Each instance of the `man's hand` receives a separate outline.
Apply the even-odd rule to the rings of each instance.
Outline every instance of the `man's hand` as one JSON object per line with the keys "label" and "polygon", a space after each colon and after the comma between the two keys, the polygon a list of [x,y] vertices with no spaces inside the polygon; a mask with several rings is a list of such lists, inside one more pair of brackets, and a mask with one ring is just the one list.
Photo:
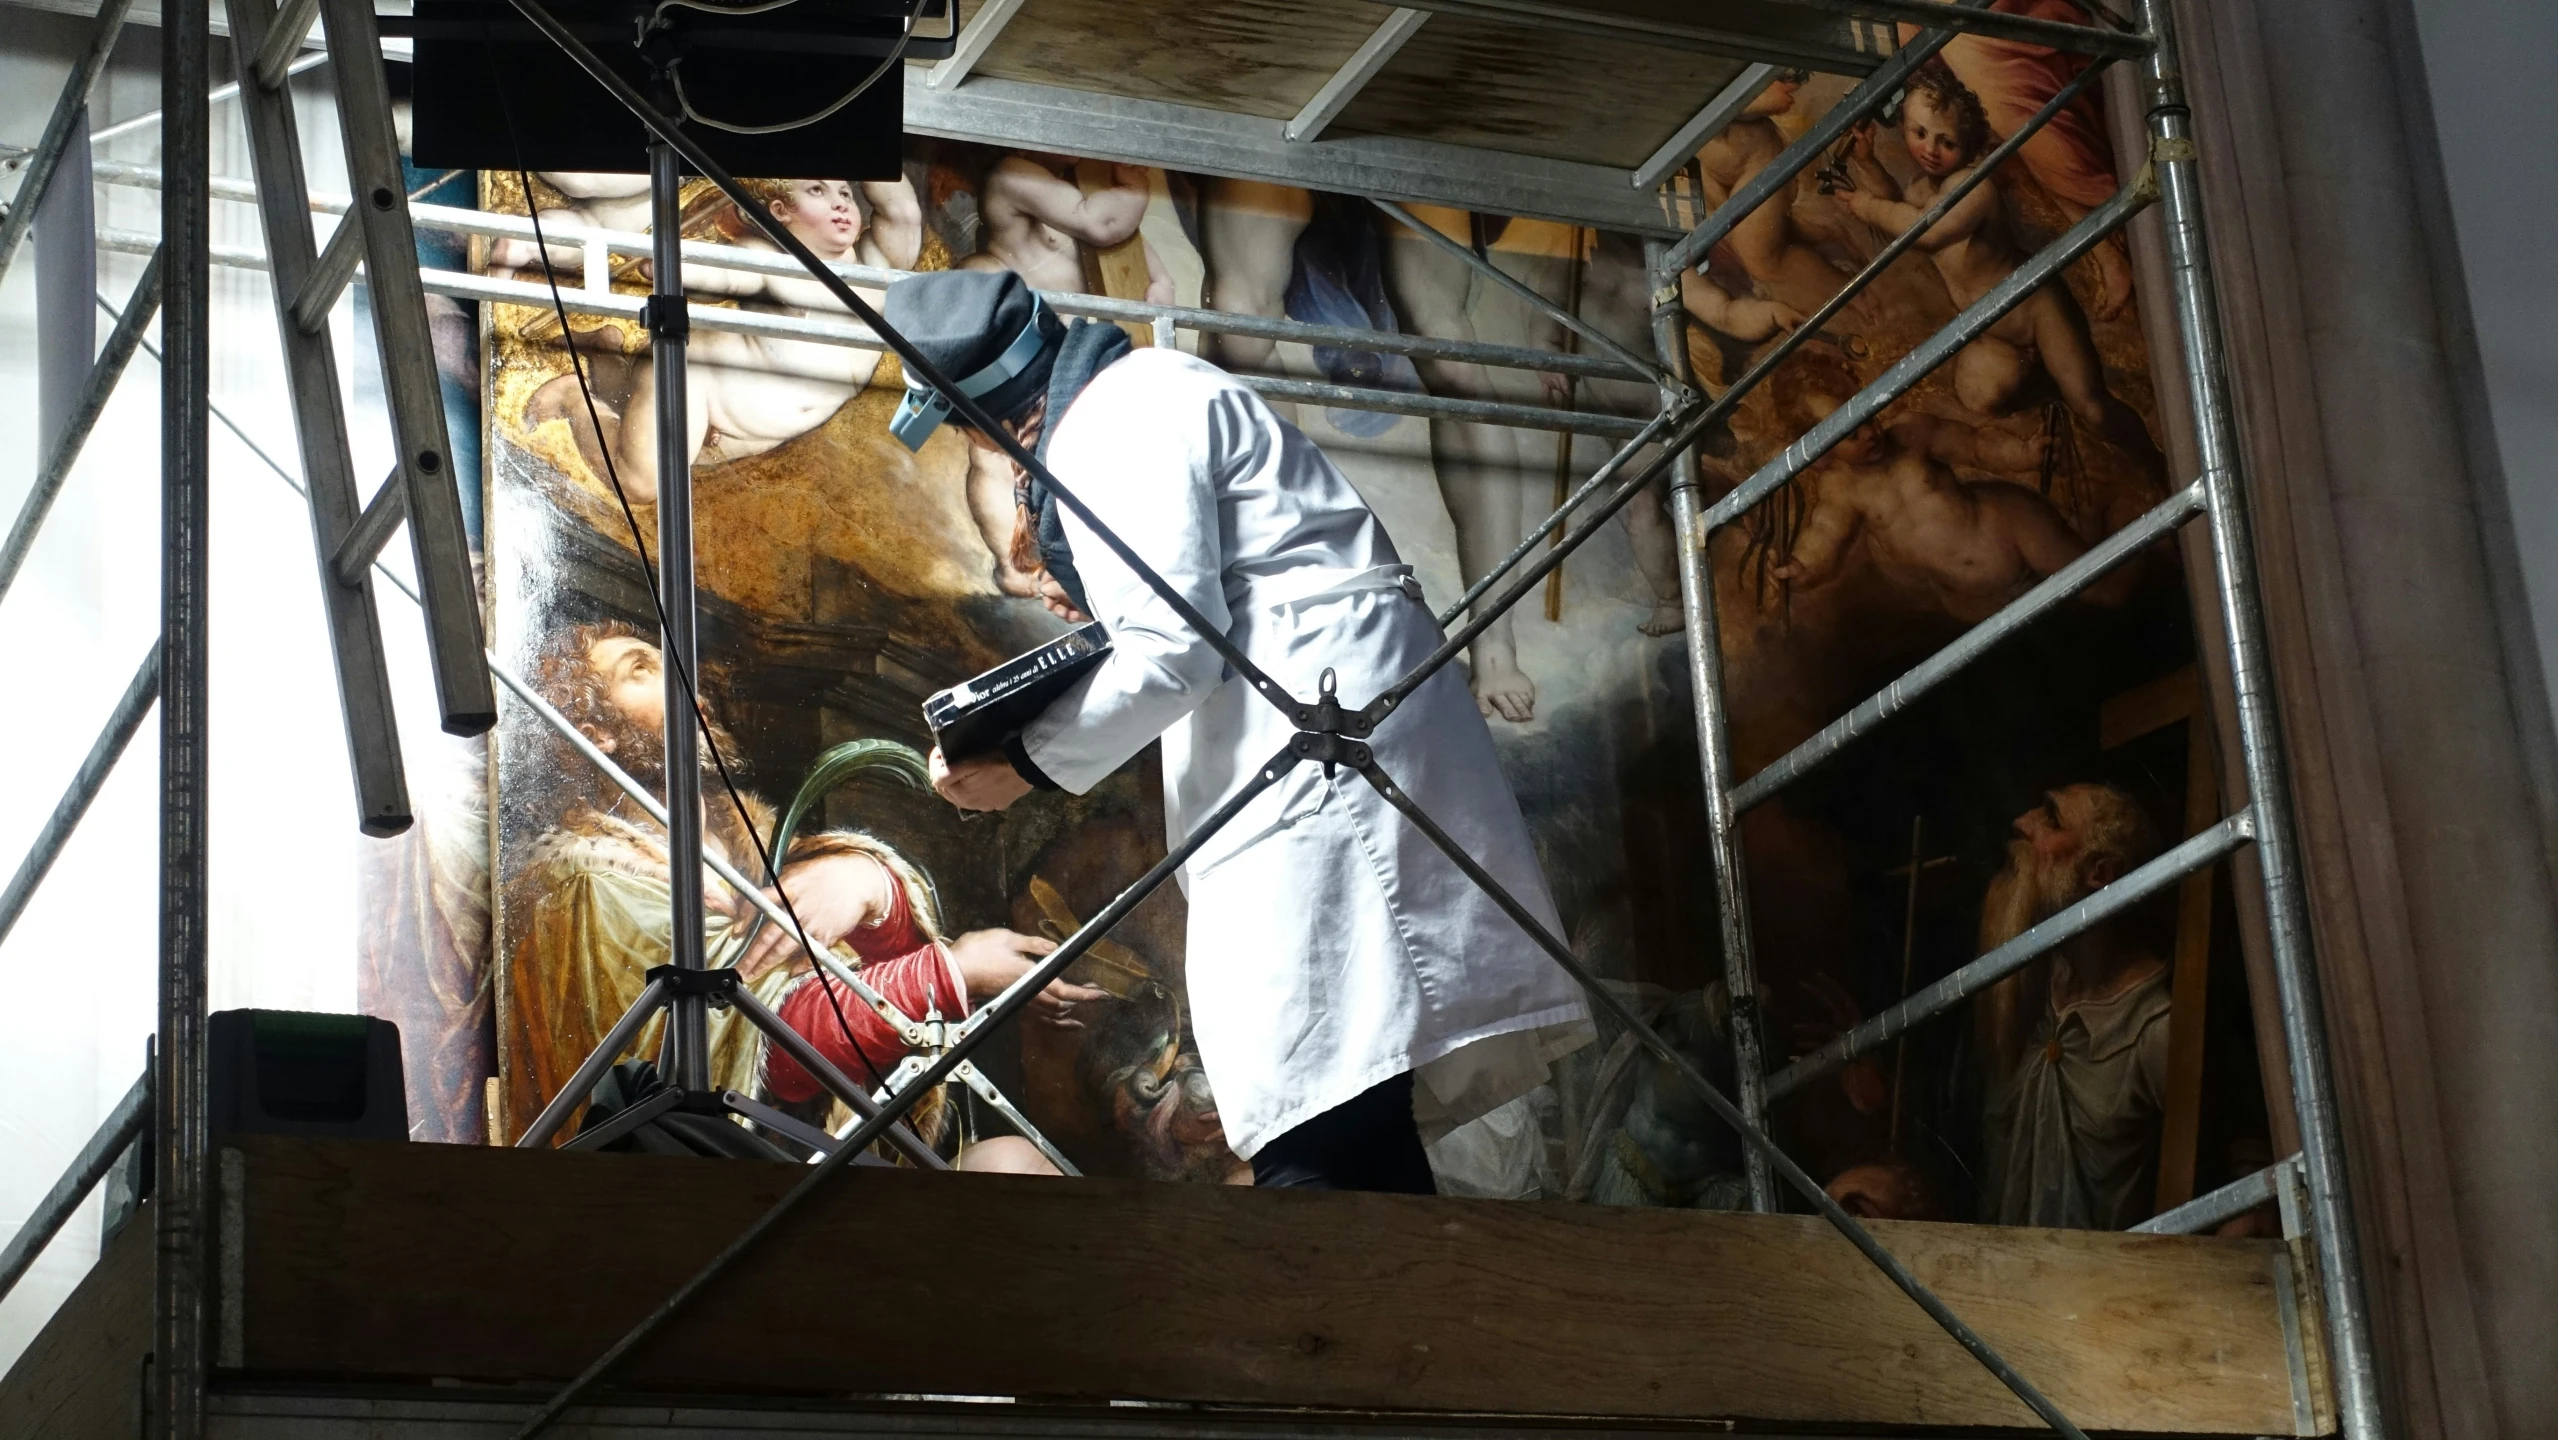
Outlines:
{"label": "man's hand", "polygon": [[974,758],[952,764],[937,745],[929,756],[929,771],[935,792],[963,811],[1002,811],[1034,788],[1014,770],[1009,760],[999,753]]}
{"label": "man's hand", "polygon": [[[829,947],[889,909],[891,879],[880,862],[856,852],[821,856],[782,867],[779,886],[765,892],[777,900],[787,895],[789,912],[796,915],[812,943]],[[797,974],[813,964],[787,927],[768,922],[736,964],[741,977],[751,985],[779,963]]]}
{"label": "man's hand", "polygon": [[[947,944],[973,1006],[995,997],[1035,967],[1038,958],[1056,950],[1056,942],[1006,929],[970,931]],[[1106,1000],[1107,992],[1058,980],[1047,985],[1031,1002],[1031,1017],[1057,1029],[1082,1029],[1084,1023],[1073,1016],[1078,1005]]]}
{"label": "man's hand", "polygon": [[1036,576],[1037,593],[1042,605],[1058,618],[1069,623],[1080,624],[1088,621],[1091,617],[1075,606],[1060,583],[1047,570],[1043,569]]}

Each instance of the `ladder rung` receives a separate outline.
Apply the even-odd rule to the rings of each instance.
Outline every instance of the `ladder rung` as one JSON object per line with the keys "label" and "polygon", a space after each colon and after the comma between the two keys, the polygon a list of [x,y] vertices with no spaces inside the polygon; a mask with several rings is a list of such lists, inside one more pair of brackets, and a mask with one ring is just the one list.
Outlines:
{"label": "ladder rung", "polygon": [[370,566],[407,516],[406,487],[402,473],[396,466],[346,535],[333,556],[332,569],[340,585],[361,585]]}
{"label": "ladder rung", "polygon": [[362,211],[351,207],[339,222],[293,303],[293,322],[304,335],[316,334],[323,328],[341,293],[351,280],[364,256]]}
{"label": "ladder rung", "polygon": [[262,42],[255,63],[256,79],[269,91],[285,85],[291,64],[301,50],[317,16],[318,0],[287,0]]}

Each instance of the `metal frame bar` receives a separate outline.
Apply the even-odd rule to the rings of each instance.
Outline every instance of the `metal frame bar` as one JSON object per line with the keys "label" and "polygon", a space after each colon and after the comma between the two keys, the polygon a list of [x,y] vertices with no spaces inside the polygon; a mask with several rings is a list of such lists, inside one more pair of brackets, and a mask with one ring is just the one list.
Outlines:
{"label": "metal frame bar", "polygon": [[1991,649],[2088,587],[2103,575],[2200,512],[2207,502],[2199,481],[2178,492],[2041,581],[2017,599],[1733,789],[1732,805],[1743,812],[1761,803],[1902,711]]}
{"label": "metal frame bar", "polygon": [[156,640],[150,647],[64,793],[0,897],[0,942],[5,942],[34,893],[60,855],[159,696],[161,650]]}
{"label": "metal frame bar", "polygon": [[1695,116],[1677,129],[1652,155],[1631,173],[1630,184],[1638,191],[1651,192],[1696,157],[1705,142],[1735,120],[1776,79],[1782,67],[1767,62],[1751,65],[1716,94]]}
{"label": "metal frame bar", "polygon": [[136,1079],[45,1196],[40,1199],[0,1255],[0,1300],[5,1298],[125,1152],[141,1138],[151,1119],[150,1095],[151,1075],[147,1069]]}
{"label": "metal frame bar", "polygon": [[199,1440],[204,1431],[212,1266],[208,1120],[205,1083],[209,940],[208,716],[210,484],[210,117],[206,97],[212,58],[209,0],[163,0],[161,45],[165,162],[172,172],[162,204],[163,281],[161,363],[161,637],[158,1009],[153,1085],[155,1263],[152,1360],[144,1433],[156,1440]]}
{"label": "metal frame bar", "polygon": [[[338,66],[335,96],[349,181],[361,203],[340,224],[354,224],[364,248],[371,316],[397,454],[397,481],[404,489],[413,567],[423,595],[428,654],[446,734],[480,734],[495,724],[495,695],[479,660],[486,646],[461,503],[452,475],[441,385],[435,364],[384,67],[377,62]],[[317,5],[330,52],[373,59],[381,48],[371,0],[286,0],[290,7]],[[307,196],[296,156],[293,200]],[[286,100],[279,69],[274,95]]]}
{"label": "metal frame bar", "polygon": [[[296,306],[320,266],[306,199],[297,120],[288,94],[261,86],[254,68],[275,13],[270,0],[233,0],[228,9],[258,209],[266,239],[272,293],[311,520],[311,537],[336,668],[361,830],[374,836],[400,833],[412,822],[388,666],[382,644],[375,593],[367,575],[342,584],[336,561],[363,512],[333,339],[325,328],[305,333],[297,323]],[[414,276],[413,250],[405,263]],[[360,223],[352,213],[340,225]]]}
{"label": "metal frame bar", "polygon": [[73,140],[79,135],[88,97],[113,52],[133,0],[107,0],[98,13],[98,28],[90,47],[74,65],[63,86],[39,143],[30,155],[20,187],[0,221],[0,277],[5,275],[19,244],[28,233],[55,172]]}
{"label": "metal frame bar", "polygon": [[2218,1225],[2265,1204],[2282,1200],[2286,1177],[2296,1174],[2301,1164],[2297,1154],[2170,1209],[2129,1228],[2131,1233],[2158,1234],[2194,1234]]}
{"label": "metal frame bar", "polygon": [[[1411,7],[1514,27],[1600,37],[1627,43],[1757,62],[1769,62],[1846,74],[1862,73],[1873,65],[1874,57],[1848,44],[1831,44],[1533,0],[1409,0]],[[1407,0],[1369,0],[1377,4],[1403,4]]]}
{"label": "metal frame bar", "polygon": [[1506,272],[1471,247],[1441,233],[1395,201],[1371,197],[1375,207],[1425,241],[1458,259],[1479,275],[1539,311],[1657,385],[1668,383],[1669,377],[1656,362],[1650,361],[1574,312]]}
{"label": "metal frame bar", "polygon": [[[1168,322],[1181,330],[1362,349],[1408,356],[1598,378],[1650,382],[1657,378],[1651,366],[1638,368],[1610,357],[1309,322],[1066,291],[1041,290],[1041,299],[1062,314],[1121,321]],[[414,203],[410,207],[415,228],[443,233],[534,241],[534,224],[524,215]],[[686,267],[797,277],[805,272],[791,258],[765,251],[687,239],[680,252]],[[650,234],[547,224],[541,230],[554,246],[645,258],[654,252]],[[580,286],[563,290],[572,310],[636,318],[636,309],[580,309],[587,304],[636,306],[638,297],[620,295],[581,277]],[[429,291],[471,300],[499,298],[505,303],[531,303],[512,291],[465,294],[435,288],[460,278],[486,285],[522,284],[476,275],[425,269]],[[101,182],[157,189],[162,173],[157,167],[101,160],[94,167]],[[916,272],[832,260],[827,268],[853,284],[880,288]],[[842,325],[839,331],[791,329],[788,338],[835,339],[866,348],[887,348],[866,326]],[[256,203],[256,187],[247,180],[216,177],[212,186],[215,199]],[[314,193],[309,199],[313,212],[341,216],[350,207],[346,197]],[[216,250],[215,261],[264,268],[263,259],[247,252]],[[101,228],[103,248],[130,250],[134,233]],[[539,295],[542,306],[549,304],[547,288],[522,293]],[[716,328],[697,311],[696,328]]]}
{"label": "metal frame bar", "polygon": [[2063,51],[2118,59],[2136,58],[2149,52],[2150,38],[2130,29],[2092,26],[1988,10],[1958,18],[1949,18],[1939,0],[1764,0],[1777,5],[1838,15],[1952,28],[1967,34],[2047,46]]}
{"label": "metal frame bar", "polygon": [[259,83],[271,91],[284,85],[290,65],[303,49],[318,15],[318,0],[284,0],[284,4],[270,23],[257,50],[253,71]]}
{"label": "metal frame bar", "polygon": [[1289,142],[1302,143],[1313,142],[1387,64],[1429,17],[1427,10],[1405,7],[1395,9],[1287,123],[1282,133]]}
{"label": "metal frame bar", "polygon": [[924,84],[937,90],[954,88],[963,83],[1023,5],[1024,0],[984,0],[956,41],[953,53],[929,67]]}
{"label": "metal frame bar", "polygon": [[50,454],[24,499],[5,541],[0,541],[0,599],[5,599],[82,450],[161,303],[164,275],[161,243],[151,243],[151,258],[93,365],[88,384],[78,405],[67,418]]}
{"label": "metal frame bar", "polygon": [[2288,790],[2287,767],[2244,487],[2240,448],[2203,218],[2198,169],[2170,8],[2164,0],[2143,0],[2141,11],[2157,44],[2145,63],[2153,164],[2161,191],[2178,336],[2185,358],[2202,478],[2207,488],[2216,584],[2235,696],[2242,765],[2258,827],[2256,854],[2299,1129],[2339,1423],[2347,1440],[2380,1440],[2384,1425],[2341,1133]]}
{"label": "metal frame bar", "polygon": [[1654,197],[1633,190],[1622,167],[1548,159],[1476,146],[1391,136],[1336,135],[1314,144],[1290,144],[1281,121],[1199,106],[1094,93],[979,75],[963,86],[934,90],[921,67],[908,67],[905,120],[909,134],[1041,150],[1231,177],[1267,180],[1356,196],[1384,198],[1597,226],[1648,238],[1674,238],[1678,233]]}
{"label": "metal frame bar", "polygon": [[[91,135],[92,146],[102,146],[110,140],[158,126],[165,112],[153,110],[95,131]],[[308,50],[284,68],[287,76],[300,74],[326,63],[328,58],[326,50]],[[208,96],[208,104],[218,104],[237,98],[241,88],[237,81],[230,81],[213,89]]]}
{"label": "metal frame bar", "polygon": [[[1755,1126],[1765,1125],[1764,1046],[1752,949],[1748,885],[1729,785],[1733,767],[1729,746],[1717,601],[1705,528],[1702,468],[1692,447],[1679,451],[1670,483],[1671,523],[1696,722],[1701,777],[1707,809],[1708,865],[1716,896],[1721,965],[1726,988],[1739,1114]],[[1654,242],[1646,250],[1655,299],[1652,321],[1660,357],[1683,381],[1689,377],[1689,319],[1675,285],[1663,287],[1666,248]],[[1778,1201],[1767,1155],[1755,1146],[1744,1149],[1745,1182],[1752,1211],[1775,1211]]]}

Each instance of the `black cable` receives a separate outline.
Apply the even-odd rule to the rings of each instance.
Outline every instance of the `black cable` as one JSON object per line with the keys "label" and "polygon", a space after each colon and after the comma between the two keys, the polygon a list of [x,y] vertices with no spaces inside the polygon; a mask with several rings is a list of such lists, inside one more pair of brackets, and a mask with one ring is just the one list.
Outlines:
{"label": "black cable", "polygon": [[[574,339],[541,226],[528,171],[519,163],[516,167],[533,230],[537,254],[562,331],[562,339],[602,456],[606,473],[642,563],[643,576],[664,636],[672,630],[653,562],[602,431],[589,378]],[[781,881],[774,856],[746,807],[704,713],[694,675],[681,656],[662,652],[662,658],[674,666],[684,685],[692,718],[728,797],[750,839],[772,888],[803,946],[813,944]],[[814,972],[849,1050],[880,1089],[888,1083],[855,1038],[835,987],[819,965]],[[521,145],[503,83],[494,85],[512,148],[521,162]],[[495,82],[496,54],[484,30],[483,42]]]}
{"label": "black cable", "polygon": [[[903,59],[928,0],[914,0],[900,37],[884,59],[850,91],[817,112],[795,120],[766,125],[743,125],[719,120],[695,111],[683,89],[680,72],[680,59],[667,67],[667,77],[682,115],[689,120],[731,134],[754,136],[784,133],[821,123],[859,99]],[[797,0],[777,0],[741,9],[700,3],[696,0],[663,0],[652,17],[653,26],[670,6],[727,14],[755,14],[783,8]]]}

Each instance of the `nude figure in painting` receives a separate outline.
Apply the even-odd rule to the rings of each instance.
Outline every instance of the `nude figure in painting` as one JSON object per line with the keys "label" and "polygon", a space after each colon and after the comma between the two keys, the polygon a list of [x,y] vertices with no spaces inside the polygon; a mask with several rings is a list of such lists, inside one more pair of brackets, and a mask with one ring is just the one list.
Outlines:
{"label": "nude figure in painting", "polygon": [[[1591,247],[1581,289],[1581,317],[1641,355],[1654,350],[1650,327],[1651,292],[1640,244],[1630,236],[1599,231]],[[1653,608],[1638,628],[1652,637],[1676,633],[1684,624],[1666,488],[1656,486],[1635,497],[1623,512],[1635,563],[1648,588]],[[1681,301],[1691,318],[1726,337],[1754,346],[1800,325],[1805,315],[1783,301],[1730,295],[1716,278],[1691,270],[1681,273]],[[1658,401],[1650,385],[1621,380],[1593,379],[1582,382],[1583,393],[1594,406],[1619,414],[1649,418]],[[1700,457],[1712,470],[1717,441],[1729,449],[1729,434],[1720,432],[1706,440]]]}
{"label": "nude figure in painting", "polygon": [[[1084,265],[1084,247],[1111,248],[1136,237],[1152,195],[1149,172],[1141,166],[1112,165],[1112,185],[1087,194],[1070,172],[1062,175],[1035,157],[1014,153],[990,167],[979,195],[983,250],[961,261],[962,268],[1012,270],[1037,289],[1082,293],[1090,288]],[[1168,305],[1175,302],[1174,280],[1151,244],[1143,248],[1147,269],[1147,302]]]}
{"label": "nude figure in painting", "polygon": [[[1806,244],[1796,232],[1793,217],[1794,187],[1788,184],[1735,225],[1724,243],[1737,255],[1757,297],[1779,300],[1801,313],[1813,312],[1837,293],[1847,277]],[[1788,70],[1761,92],[1739,117],[1705,144],[1698,156],[1707,201],[1718,208],[1785,150],[1787,140],[1772,118],[1793,109],[1803,73]],[[1868,313],[1862,296],[1845,308],[1851,322],[1861,322]]]}
{"label": "nude figure in painting", "polygon": [[[2111,441],[2148,474],[2163,476],[2165,460],[2138,414],[2107,387],[2085,316],[2065,285],[2055,280],[2041,286],[1956,356],[1952,377],[1956,396],[1966,408],[1985,416],[2013,410],[2038,370],[2047,376],[2080,424]],[[1874,157],[1875,128],[1859,127],[1851,146],[1848,179],[1836,196],[1854,215],[1895,236],[1913,227],[1941,193],[1967,176],[1990,140],[1988,125],[1978,99],[1949,70],[1931,63],[1914,73],[1902,109],[1901,140],[1921,174],[1904,190]],[[1982,183],[1918,239],[1958,305],[1969,306],[2017,270],[2027,257],[1996,183]]]}
{"label": "nude figure in painting", "polygon": [[[1952,465],[2021,470],[2039,466],[2046,437],[2025,440],[1948,419],[1920,416],[1888,426],[1870,421],[1839,441],[1803,475],[1811,488],[1810,503],[1790,554],[1769,572],[1777,579],[1810,589],[1841,577],[1851,548],[1860,538],[1876,571],[1901,590],[1929,599],[1938,611],[1969,624],[1980,621],[2088,548],[2047,500],[2022,486],[1997,481],[1967,482],[1955,475]],[[1857,376],[1843,361],[1814,351],[1799,355],[1775,376],[1778,405],[1789,421],[1806,429],[1827,418],[1858,391]],[[2083,593],[2092,604],[2120,605],[2138,575],[2120,568]]]}
{"label": "nude figure in painting", "polygon": [[[1980,99],[1993,135],[2004,141],[2086,69],[2091,59],[2026,41],[1967,34],[1954,37],[1938,57]],[[2093,94],[2081,94],[2023,144],[2018,156],[2071,224],[2110,198],[2120,184],[2102,112]],[[2097,275],[2094,305],[2096,319],[2109,319],[2123,310],[2133,291],[2132,269],[2123,234],[2116,232],[2089,253]],[[1997,12],[2082,25],[2098,23],[2089,10],[2071,0],[1993,0],[1988,8]],[[1906,22],[1900,28],[1900,44],[1912,44],[1924,27]]]}
{"label": "nude figure in painting", "polygon": [[[1144,166],[1111,165],[1111,185],[1087,193],[1072,173],[1073,160],[1012,153],[989,168],[978,194],[982,249],[960,261],[959,269],[1012,270],[1037,289],[1082,294],[1098,288],[1086,268],[1086,247],[1109,249],[1137,238],[1152,195],[1151,177]],[[1002,593],[1025,597],[1036,595],[1036,574],[1016,563],[1009,548],[1016,521],[1013,473],[999,452],[969,451],[968,498],[971,512],[995,561],[993,581]],[[1140,241],[1147,274],[1145,301],[1169,306],[1177,300],[1174,280],[1153,245]]]}
{"label": "nude figure in painting", "polygon": [[[690,456],[698,463],[708,450],[722,461],[760,454],[817,427],[868,384],[879,362],[880,352],[824,343],[696,329],[687,351],[687,429]],[[822,258],[885,268],[911,269],[921,252],[923,213],[910,184],[901,179],[856,185],[840,180],[752,180],[744,182],[776,219]],[[608,448],[614,470],[634,504],[653,502],[658,490],[653,374],[647,357],[628,361],[626,390],[615,405],[603,376],[611,361],[595,366],[596,424],[590,423],[573,373],[546,383],[527,404],[527,424],[564,417],[599,474]],[[850,313],[814,278],[745,272],[697,265],[685,269],[687,292],[736,298],[758,307],[801,316]],[[717,238],[741,248],[779,254],[781,250],[731,214]]]}
{"label": "nude figure in painting", "polygon": [[[1524,538],[1529,510],[1543,490],[1552,462],[1530,454],[1520,430],[1449,420],[1429,424],[1433,467],[1455,531],[1460,569],[1469,581],[1485,573]],[[1402,329],[1438,338],[1556,348],[1562,330],[1552,319],[1491,283],[1459,259],[1395,223],[1380,220],[1383,279]],[[1283,316],[1297,239],[1313,217],[1313,197],[1305,191],[1259,182],[1219,180],[1210,183],[1204,201],[1204,239],[1217,308],[1238,314]],[[1468,653],[1471,690],[1484,714],[1515,722],[1532,720],[1538,690],[1519,665],[1514,618],[1506,613],[1476,638]],[[1424,388],[1433,395],[1547,405],[1560,404],[1565,391],[1560,376],[1446,360],[1415,360]],[[1566,227],[1518,221],[1487,252],[1494,264],[1545,294],[1561,295],[1571,255]],[[1211,358],[1238,372],[1269,371],[1275,355],[1274,341],[1220,335]],[[1472,239],[1473,221],[1463,212],[1416,206],[1421,219],[1460,239]]]}
{"label": "nude figure in painting", "polygon": [[[547,207],[538,211],[553,268],[572,269],[581,264],[582,246],[560,243],[559,235],[572,228],[644,233],[650,228],[649,176],[641,174],[571,172],[535,172],[570,203],[564,207]],[[512,278],[535,265],[537,250],[532,240],[508,238],[492,242],[487,268],[493,277]]]}

